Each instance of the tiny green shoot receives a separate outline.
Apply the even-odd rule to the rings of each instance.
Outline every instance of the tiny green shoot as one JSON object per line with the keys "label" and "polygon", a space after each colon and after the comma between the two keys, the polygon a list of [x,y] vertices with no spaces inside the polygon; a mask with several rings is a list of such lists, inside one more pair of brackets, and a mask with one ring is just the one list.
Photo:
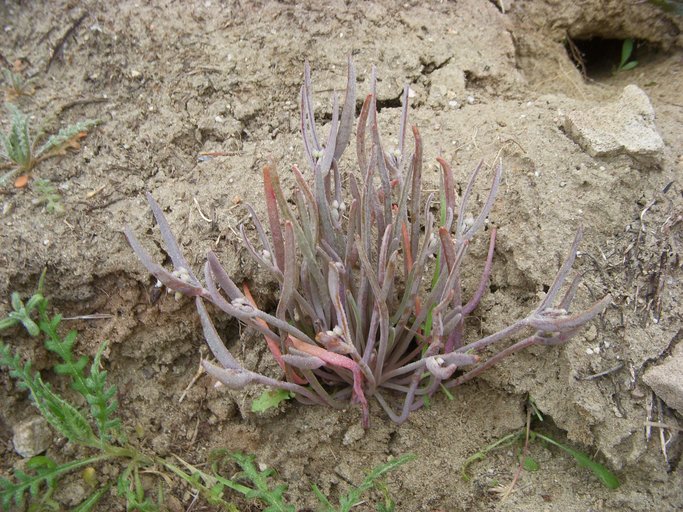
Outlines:
{"label": "tiny green shoot", "polygon": [[280,389],[268,390],[263,392],[257,399],[253,400],[251,408],[252,412],[262,413],[270,409],[275,408],[283,401],[291,399],[294,395],[288,391]]}
{"label": "tiny green shoot", "polygon": [[58,215],[64,213],[65,209],[61,201],[61,196],[57,189],[49,180],[43,178],[34,180],[33,185],[38,196],[37,198],[33,200],[33,204],[40,205],[45,205],[45,210],[49,213],[56,214]]}
{"label": "tiny green shoot", "polygon": [[12,71],[11,69],[3,68],[2,70],[2,74],[5,84],[4,88],[5,92],[5,96],[7,100],[12,100],[24,96],[29,96],[33,94],[34,90],[32,85],[33,79],[29,78],[27,79],[23,77],[21,73]]}
{"label": "tiny green shoot", "polygon": [[619,65],[617,69],[618,72],[631,70],[638,65],[638,61],[634,60],[630,60],[632,56],[634,48],[635,42],[633,38],[628,38],[623,40],[621,52],[621,57]]}
{"label": "tiny green shoot", "polygon": [[0,167],[10,168],[9,172],[0,177],[0,185],[4,185],[9,178],[18,172],[28,173],[40,162],[49,158],[64,154],[67,148],[79,149],[80,145],[78,141],[87,134],[90,129],[100,123],[92,120],[81,121],[63,128],[56,134],[52,135],[43,143],[39,145],[31,134],[28,117],[18,108],[10,103],[6,103],[6,108],[10,116],[10,128],[8,133],[0,133]]}
{"label": "tiny green shoot", "polygon": [[[362,495],[375,487],[380,490],[384,489],[378,481],[386,474],[411,461],[415,460],[416,456],[412,454],[405,454],[375,468],[366,476],[359,486],[355,487],[347,494],[341,497],[339,501],[339,506],[335,507],[317,486],[313,485],[313,490],[316,496],[323,506],[322,512],[348,512],[359,502]],[[393,510],[393,501],[387,498],[385,493],[385,503],[380,505],[380,510]]]}

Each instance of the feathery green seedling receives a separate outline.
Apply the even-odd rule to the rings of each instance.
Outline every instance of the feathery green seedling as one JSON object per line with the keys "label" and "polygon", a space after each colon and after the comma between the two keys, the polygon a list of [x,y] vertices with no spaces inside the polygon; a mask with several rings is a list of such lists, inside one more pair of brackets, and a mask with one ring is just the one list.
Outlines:
{"label": "feathery green seedling", "polygon": [[[77,356],[74,351],[77,335],[74,330],[60,336],[61,315],[49,316],[47,299],[43,295],[44,272],[36,293],[24,304],[17,293],[12,294],[12,312],[0,322],[0,332],[21,324],[31,336],[45,336],[45,348],[58,356],[60,361],[52,368],[56,374],[66,378],[83,403],[79,404],[60,395],[33,370],[30,361],[24,363],[4,342],[0,341],[0,368],[7,368],[20,389],[28,390],[34,405],[53,428],[71,442],[91,450],[95,454],[85,458],[61,463],[43,454],[29,460],[23,470],[15,470],[12,478],[0,478],[0,509],[22,508],[27,501],[38,509],[58,509],[60,505],[51,498],[62,476],[88,468],[88,485],[97,485],[95,466],[105,461],[120,461],[122,469],[115,483],[118,493],[125,502],[128,510],[152,511],[164,510],[164,484],[169,475],[175,475],[205,498],[210,504],[229,512],[238,512],[237,507],[224,495],[230,490],[266,504],[269,511],[294,511],[294,507],[287,504],[284,495],[286,487],[283,483],[271,488],[268,482],[273,473],[271,469],[259,470],[254,466],[253,457],[240,454],[228,455],[243,470],[231,478],[221,477],[218,463],[221,457],[213,456],[210,473],[205,472],[177,457],[182,467],[173,462],[143,451],[127,443],[117,411],[116,388],[107,383],[107,372],[101,369],[106,342],[101,344],[92,361],[86,356]],[[92,511],[114,483],[106,481],[73,510],[80,512]],[[162,475],[155,500],[142,485],[140,473],[151,472]],[[370,490],[366,482],[361,492]]]}
{"label": "feathery green seedling", "polygon": [[[329,500],[320,490],[317,486],[313,486],[314,493],[323,506],[323,512],[349,512],[356,505],[360,502],[361,496],[373,488],[382,490],[380,479],[388,473],[395,470],[402,465],[415,460],[416,456],[411,454],[406,454],[374,468],[364,479],[359,486],[355,487],[347,494],[340,498],[338,507],[333,506]],[[387,511],[392,510],[394,506],[393,501],[385,494],[385,502],[379,506],[379,510]]]}
{"label": "feathery green seedling", "polygon": [[[274,167],[267,164],[262,171],[270,237],[251,206],[246,206],[258,240],[255,244],[241,225],[242,242],[255,261],[280,285],[280,296],[275,312],[262,311],[248,293],[233,282],[213,252],[208,253],[204,269],[204,284],[197,278],[182,253],[163,212],[150,193],[147,197],[173,265],[172,272],[156,262],[127,226],[124,231],[132,248],[146,269],[178,297],[186,295],[194,298],[207,343],[219,363],[202,362],[208,373],[230,388],[239,389],[256,384],[291,392],[299,402],[347,409],[349,403],[360,406],[362,426],[369,427],[369,398],[374,397],[389,417],[397,423],[405,422],[411,412],[424,406],[438,390],[459,386],[514,353],[533,345],[561,345],[604,310],[611,299],[608,295],[581,312],[570,312],[580,279],[567,280],[583,233],[580,227],[568,255],[545,296],[531,313],[500,331],[474,341],[465,338],[465,319],[475,310],[488,286],[495,246],[496,228],[491,226],[489,248],[478,285],[465,300],[461,274],[463,260],[473,236],[484,229],[501,181],[502,165],[495,166],[489,191],[478,210],[472,213],[477,177],[485,169],[482,163],[472,173],[456,209],[456,190],[452,169],[445,159],[437,158],[442,174],[443,199],[435,203],[433,194],[422,197],[422,140],[418,128],[408,126],[408,85],[404,90],[396,151],[385,151],[379,130],[375,71],[370,75],[370,94],[366,97],[358,119],[355,144],[360,172],[341,174],[341,158],[350,142],[355,113],[355,70],[349,58],[348,77],[343,109],[334,96],[329,133],[324,141],[316,128],[309,65],[305,65],[300,124],[305,158],[310,168],[306,175],[295,166],[291,168],[298,187],[289,201]],[[205,301],[261,333],[283,376],[276,379],[244,368],[227,349],[216,330],[206,308]],[[405,139],[411,130],[415,146],[411,152]],[[440,205],[441,213],[435,216],[431,209]],[[398,394],[398,410],[391,401]]]}
{"label": "feathery green seedling", "polygon": [[[175,467],[171,470],[176,474],[187,472],[191,474],[196,486],[207,489],[216,497],[221,496],[226,489],[230,489],[241,494],[249,499],[257,500],[265,504],[264,512],[294,512],[295,508],[287,503],[284,495],[287,490],[287,484],[271,484],[270,480],[276,473],[270,468],[260,469],[255,465],[253,456],[239,453],[229,453],[225,450],[214,450],[210,456],[211,473],[205,472],[176,456],[185,470]],[[380,504],[378,510],[393,511],[393,501],[382,484],[382,477],[416,458],[413,454],[407,454],[373,468],[360,485],[351,489],[348,494],[340,497],[338,508],[333,505],[314,483],[312,489],[316,497],[323,506],[325,512],[348,512],[360,501],[362,495],[374,489],[380,491],[384,497],[384,503]],[[225,462],[235,462],[241,470],[228,479],[220,475],[227,470]],[[213,503],[209,497],[209,503]]]}
{"label": "feathery green seedling", "polygon": [[1,166],[12,169],[0,178],[0,185],[4,185],[11,176],[18,172],[29,172],[42,160],[64,154],[68,146],[77,150],[80,146],[78,140],[85,136],[92,127],[96,126],[100,122],[91,120],[81,121],[63,128],[56,134],[51,136],[42,144],[38,145],[31,135],[27,116],[11,103],[7,103],[6,108],[10,116],[10,128],[8,134],[0,133],[0,161],[6,161]]}
{"label": "feathery green seedling", "polygon": [[2,72],[5,84],[4,88],[6,100],[12,100],[24,96],[29,96],[34,93],[32,85],[33,79],[29,78],[29,79],[24,78],[22,74],[3,67]]}
{"label": "feathery green seedling", "polygon": [[40,205],[45,205],[45,210],[49,213],[57,214],[58,215],[64,213],[65,209],[61,201],[61,196],[57,189],[49,180],[43,178],[34,180],[33,185],[38,196],[37,198],[33,200],[33,204]]}
{"label": "feathery green seedling", "polygon": [[[96,455],[59,464],[47,456],[34,457],[27,465],[27,471],[15,470],[13,479],[0,478],[0,505],[3,510],[14,506],[21,508],[28,497],[33,504],[49,502],[59,479],[66,474],[109,460],[123,460],[126,468],[117,479],[117,488],[130,509],[148,509],[153,502],[146,496],[139,482],[139,470],[160,467],[170,472],[170,463],[153,455],[148,455],[125,442],[120,419],[115,415],[118,407],[115,387],[107,383],[107,372],[101,369],[101,358],[107,344],[102,343],[92,361],[85,356],[75,356],[76,331],[70,331],[63,338],[60,334],[61,315],[49,316],[48,303],[42,292],[43,274],[38,290],[24,305],[16,292],[12,296],[12,310],[7,318],[0,320],[0,332],[21,323],[31,336],[45,336],[45,348],[58,356],[60,361],[53,368],[55,373],[66,378],[86,406],[71,401],[54,391],[32,367],[31,362],[22,363],[20,356],[12,351],[8,345],[0,341],[0,367],[8,368],[10,376],[18,383],[19,388],[28,390],[34,405],[53,428],[71,442],[93,450]],[[91,510],[105,493],[105,486],[88,497],[79,507],[80,511]],[[190,475],[181,471],[178,476],[192,486],[193,481]],[[236,510],[232,504],[224,500],[218,500],[224,510]],[[209,495],[209,490],[194,486],[200,493]]]}

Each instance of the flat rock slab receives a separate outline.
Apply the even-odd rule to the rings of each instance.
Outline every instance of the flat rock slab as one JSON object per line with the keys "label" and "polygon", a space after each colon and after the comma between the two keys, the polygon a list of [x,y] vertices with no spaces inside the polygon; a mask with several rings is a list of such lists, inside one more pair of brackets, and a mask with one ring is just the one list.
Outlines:
{"label": "flat rock slab", "polygon": [[628,85],[618,99],[614,102],[588,109],[571,111],[565,118],[564,128],[569,137],[582,147],[586,152],[595,157],[607,157],[625,154],[649,166],[658,164],[663,155],[664,143],[656,128],[654,110],[646,93],[635,85]]}
{"label": "flat rock slab", "polygon": [[643,376],[643,381],[670,407],[676,410],[680,413],[683,413],[683,345],[679,345],[674,351],[673,355],[668,358],[661,364],[646,371]]}

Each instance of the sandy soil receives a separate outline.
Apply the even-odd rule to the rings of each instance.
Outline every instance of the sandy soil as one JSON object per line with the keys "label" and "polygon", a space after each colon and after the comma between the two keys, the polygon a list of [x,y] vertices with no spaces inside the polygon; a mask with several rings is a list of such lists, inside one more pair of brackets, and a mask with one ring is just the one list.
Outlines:
{"label": "sandy soil", "polygon": [[[174,453],[199,464],[217,446],[247,452],[276,470],[297,510],[314,509],[311,482],[333,497],[359,481],[363,471],[396,455],[415,452],[419,459],[387,477],[398,510],[680,510],[683,506],[683,472],[675,430],[666,430],[668,463],[662,454],[658,428],[647,442],[644,423],[649,418],[680,427],[682,412],[667,408],[642,380],[642,373],[670,354],[682,337],[681,234],[683,150],[682,19],[644,2],[583,0],[579,2],[462,0],[457,2],[305,2],[33,2],[0,4],[2,65],[22,61],[25,75],[34,76],[35,93],[19,104],[46,131],[85,118],[104,121],[84,140],[80,151],[42,162],[34,173],[58,186],[67,213],[57,217],[34,203],[34,188],[0,190],[0,310],[6,311],[11,290],[31,294],[42,268],[47,267],[47,289],[54,306],[67,316],[107,313],[110,319],[69,322],[80,334],[79,351],[92,355],[101,340],[110,340],[105,362],[118,393],[127,428],[142,428],[141,446],[160,455]],[[554,275],[579,223],[586,229],[576,269],[585,274],[578,307],[610,292],[615,300],[602,317],[565,346],[534,349],[515,356],[472,383],[459,388],[452,402],[441,396],[399,428],[373,406],[372,429],[360,433],[358,410],[338,411],[289,404],[264,417],[248,412],[256,391],[228,392],[214,389],[208,376],[201,377],[179,402],[206,351],[193,303],[165,297],[152,306],[148,293],[153,282],[127,245],[121,229],[130,224],[162,260],[161,244],[142,194],[150,190],[165,210],[189,261],[198,269],[208,248],[216,251],[236,281],[249,280],[260,304],[275,304],[275,285],[260,273],[233,232],[246,217],[239,204],[250,201],[263,214],[260,168],[268,158],[285,168],[304,159],[298,132],[298,93],[305,59],[311,62],[319,119],[329,119],[331,91],[344,88],[346,55],[352,54],[359,74],[359,93],[366,94],[371,65],[377,65],[382,122],[388,139],[394,134],[404,82],[415,92],[410,115],[424,138],[426,174],[436,188],[438,154],[451,161],[461,182],[481,158],[490,164],[500,152],[505,166],[504,185],[490,220],[500,228],[491,287],[471,326],[471,336],[493,332],[531,309]],[[637,84],[650,98],[664,147],[645,160],[625,151],[593,157],[566,132],[566,116],[576,111],[593,112],[617,100],[627,84]],[[530,448],[543,470],[522,475],[514,493],[503,503],[490,489],[513,478],[517,464],[512,450],[499,451],[472,467],[473,481],[463,482],[458,473],[467,456],[524,424],[526,399],[531,396],[547,420],[537,428],[593,456],[617,473],[623,486],[611,491],[563,452],[537,444]],[[3,371],[0,411],[0,472],[20,463],[11,443],[12,425],[36,413]],[[250,368],[273,370],[260,339],[227,319],[218,322],[233,352]],[[629,72],[614,73],[619,57],[594,41],[636,37],[638,66]],[[17,334],[10,341],[43,370],[53,363],[43,348]],[[587,77],[571,62],[568,39],[591,55]],[[78,496],[78,484],[67,481],[60,497],[67,509]],[[178,484],[173,493],[184,510],[192,499],[186,488]],[[68,459],[70,447],[56,439],[49,454]],[[122,510],[122,503],[112,494],[100,509]],[[474,264],[485,251],[483,241],[472,248]],[[259,508],[235,498],[245,511]],[[616,367],[601,378],[582,379]],[[223,156],[200,158],[205,152],[221,152]],[[196,205],[215,222],[203,221]]]}

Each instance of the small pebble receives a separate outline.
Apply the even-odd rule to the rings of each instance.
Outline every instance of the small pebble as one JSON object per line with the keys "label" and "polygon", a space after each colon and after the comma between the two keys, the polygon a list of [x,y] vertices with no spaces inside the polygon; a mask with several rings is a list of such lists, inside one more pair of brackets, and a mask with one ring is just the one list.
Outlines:
{"label": "small pebble", "polygon": [[52,433],[46,420],[39,415],[14,425],[13,432],[13,443],[15,451],[22,457],[29,458],[44,452],[52,442]]}

